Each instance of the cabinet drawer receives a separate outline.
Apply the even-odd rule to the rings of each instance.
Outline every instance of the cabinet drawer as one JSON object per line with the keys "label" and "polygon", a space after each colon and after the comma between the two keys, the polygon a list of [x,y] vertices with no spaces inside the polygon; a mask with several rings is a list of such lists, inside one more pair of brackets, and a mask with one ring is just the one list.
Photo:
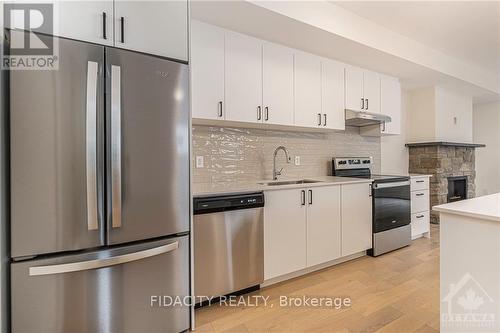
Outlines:
{"label": "cabinet drawer", "polygon": [[429,232],[430,228],[430,220],[429,211],[424,211],[426,212],[423,212],[412,214],[411,219],[411,231],[412,239],[419,235],[423,234],[424,233]]}
{"label": "cabinet drawer", "polygon": [[429,189],[429,178],[427,177],[419,177],[417,178],[411,178],[411,191],[425,190]]}
{"label": "cabinet drawer", "polygon": [[411,194],[411,213],[416,213],[420,212],[429,211],[429,190],[422,190],[418,191],[412,191]]}

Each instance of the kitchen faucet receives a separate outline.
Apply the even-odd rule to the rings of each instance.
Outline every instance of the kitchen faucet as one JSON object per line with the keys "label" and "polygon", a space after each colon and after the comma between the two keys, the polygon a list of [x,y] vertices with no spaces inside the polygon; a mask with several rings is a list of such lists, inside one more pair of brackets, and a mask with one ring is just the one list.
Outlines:
{"label": "kitchen faucet", "polygon": [[283,146],[278,146],[275,150],[273,156],[273,180],[277,180],[278,178],[278,176],[280,176],[283,169],[282,167],[278,172],[276,169],[276,157],[279,150],[283,150],[283,151],[285,154],[286,159],[287,163],[290,163],[290,160],[288,150]]}

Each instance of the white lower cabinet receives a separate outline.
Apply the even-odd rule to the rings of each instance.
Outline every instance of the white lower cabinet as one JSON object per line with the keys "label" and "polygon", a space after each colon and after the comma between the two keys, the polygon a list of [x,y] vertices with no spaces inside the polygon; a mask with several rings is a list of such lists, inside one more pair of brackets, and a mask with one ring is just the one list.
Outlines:
{"label": "white lower cabinet", "polygon": [[366,183],[342,185],[342,250],[341,252],[342,256],[347,256],[353,254],[372,248],[372,201],[370,184]]}
{"label": "white lower cabinet", "polygon": [[303,203],[305,190],[299,189],[292,189],[288,190],[283,190],[269,191],[265,192],[264,227],[264,276],[266,280],[272,278],[303,269],[306,267],[306,207]]}
{"label": "white lower cabinet", "polygon": [[341,213],[340,186],[326,186],[324,187],[315,187],[308,190],[307,215],[307,267],[316,265],[336,259],[341,256]]}
{"label": "white lower cabinet", "polygon": [[415,213],[411,215],[411,232],[412,238],[416,238],[430,231],[430,220],[429,211],[423,211],[425,212]]}
{"label": "white lower cabinet", "polygon": [[423,176],[411,176],[411,234],[412,240],[424,236],[430,238],[430,199],[429,195],[430,189],[430,181],[429,176],[421,175]]}
{"label": "white lower cabinet", "polygon": [[352,254],[359,253],[372,247],[371,203],[369,183],[323,186],[299,189],[265,191],[264,226],[264,269],[265,280],[271,279],[318,265]]}

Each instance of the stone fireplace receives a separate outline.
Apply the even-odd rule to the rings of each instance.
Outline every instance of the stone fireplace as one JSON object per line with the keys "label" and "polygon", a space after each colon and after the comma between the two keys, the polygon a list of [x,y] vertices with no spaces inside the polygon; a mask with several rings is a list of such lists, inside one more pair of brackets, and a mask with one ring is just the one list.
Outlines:
{"label": "stone fireplace", "polygon": [[[409,148],[409,172],[419,174],[428,174],[432,175],[430,182],[430,200],[431,207],[441,204],[475,197],[475,149],[485,145],[477,144],[458,143],[442,142],[427,142],[423,143],[413,143],[405,145]],[[439,223],[439,216],[436,212],[431,212],[431,223]]]}

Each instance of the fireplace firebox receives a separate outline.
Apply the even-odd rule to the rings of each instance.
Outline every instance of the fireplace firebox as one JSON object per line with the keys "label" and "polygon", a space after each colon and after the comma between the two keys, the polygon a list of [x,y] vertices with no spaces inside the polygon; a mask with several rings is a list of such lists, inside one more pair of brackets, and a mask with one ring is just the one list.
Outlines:
{"label": "fireplace firebox", "polygon": [[455,177],[448,177],[448,194],[447,196],[448,202],[453,202],[467,199],[467,177],[465,176],[457,176]]}

